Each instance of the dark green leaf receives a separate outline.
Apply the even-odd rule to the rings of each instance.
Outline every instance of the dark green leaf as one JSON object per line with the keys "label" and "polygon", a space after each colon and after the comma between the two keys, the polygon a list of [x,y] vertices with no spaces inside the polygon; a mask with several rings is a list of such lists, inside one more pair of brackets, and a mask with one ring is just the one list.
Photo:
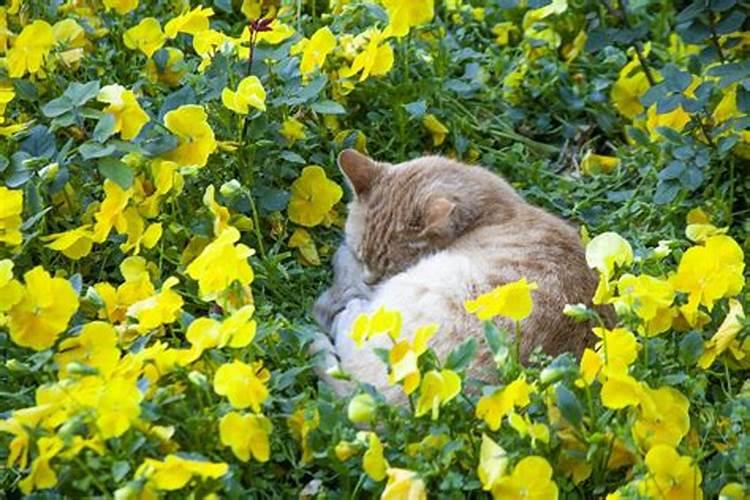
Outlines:
{"label": "dark green leaf", "polygon": [[582,405],[574,393],[561,383],[558,383],[555,387],[557,405],[563,417],[571,424],[576,427],[580,427],[582,422],[584,413]]}
{"label": "dark green leaf", "polygon": [[114,116],[110,113],[106,113],[98,122],[94,130],[93,135],[93,139],[98,142],[102,143],[106,141],[114,132],[115,124],[116,124]]}
{"label": "dark green leaf", "polygon": [[70,111],[74,108],[74,104],[67,96],[63,95],[48,102],[42,108],[42,113],[49,118],[53,118],[64,114]]}
{"label": "dark green leaf", "polygon": [[461,371],[465,369],[473,359],[477,349],[478,344],[475,338],[470,338],[465,341],[453,349],[448,356],[445,364],[445,368],[457,371]]}
{"label": "dark green leaf", "polygon": [[79,146],[79,153],[85,160],[101,158],[108,156],[115,152],[115,147],[107,144],[103,144],[93,141],[89,141]]}
{"label": "dark green leaf", "polygon": [[425,100],[419,100],[404,105],[405,109],[412,119],[421,119],[425,114],[427,110],[427,106]]}
{"label": "dark green leaf", "polygon": [[128,189],[132,186],[134,179],[134,173],[131,167],[116,158],[104,158],[98,161],[98,167],[101,174],[108,179],[110,179],[124,189]]}
{"label": "dark green leaf", "polygon": [[737,10],[734,10],[717,24],[715,28],[717,33],[721,35],[724,35],[736,32],[742,27],[747,17],[745,14]]}
{"label": "dark green leaf", "polygon": [[704,347],[703,339],[700,333],[695,331],[693,331],[682,337],[679,346],[679,357],[681,362],[685,365],[690,366],[697,362],[700,357],[703,353]]}
{"label": "dark green leaf", "polygon": [[340,104],[334,101],[328,100],[324,100],[312,104],[311,109],[318,113],[330,115],[340,115],[346,113],[346,109]]}

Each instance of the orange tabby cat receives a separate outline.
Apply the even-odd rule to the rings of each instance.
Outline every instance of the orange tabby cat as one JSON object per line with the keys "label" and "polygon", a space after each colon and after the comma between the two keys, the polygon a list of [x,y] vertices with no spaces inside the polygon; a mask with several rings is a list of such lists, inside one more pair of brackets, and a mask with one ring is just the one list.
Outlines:
{"label": "orange tabby cat", "polygon": [[[469,166],[441,157],[424,157],[397,165],[380,163],[349,149],[339,156],[339,165],[354,193],[346,225],[346,239],[334,258],[334,285],[317,300],[314,312],[317,320],[331,335],[316,342],[312,351],[325,351],[324,369],[338,364],[356,380],[374,385],[390,399],[398,396],[387,384],[387,366],[372,352],[375,347],[389,348],[391,342],[385,335],[369,340],[363,349],[357,349],[349,336],[352,321],[362,312],[371,312],[382,306],[403,312],[403,332],[409,336],[417,327],[436,322],[441,328],[429,344],[441,359],[470,336],[478,337],[480,348],[468,372],[475,378],[492,379],[495,367],[492,355],[485,343],[480,322],[465,311],[464,302],[500,285],[523,278],[537,283],[532,314],[522,323],[521,355],[524,360],[537,345],[552,356],[568,350],[579,354],[587,343],[590,325],[575,323],[561,313],[565,304],[590,303],[598,279],[586,265],[584,251],[575,230],[559,218],[525,202],[503,179],[481,167]],[[341,394],[351,389],[350,385],[327,378]],[[512,324],[497,321],[512,332]]]}

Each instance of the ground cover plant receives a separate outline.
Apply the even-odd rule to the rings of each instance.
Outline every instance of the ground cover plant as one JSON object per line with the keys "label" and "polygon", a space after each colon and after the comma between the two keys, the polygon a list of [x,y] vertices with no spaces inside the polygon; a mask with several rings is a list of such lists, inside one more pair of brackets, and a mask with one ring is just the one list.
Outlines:
{"label": "ground cover plant", "polygon": [[[226,498],[482,497],[511,498],[746,498],[750,493],[750,336],[745,258],[750,240],[750,5],[746,1],[582,0],[281,0],[13,0],[0,7],[0,456],[0,491],[9,497]],[[534,356],[527,366],[519,365],[511,336],[487,323],[485,336],[498,361],[498,385],[481,386],[463,375],[477,342],[467,341],[441,362],[423,344],[435,328],[427,324],[412,343],[398,328],[397,310],[362,318],[357,336],[390,334],[396,347],[383,355],[411,404],[392,408],[367,386],[343,401],[317,380],[307,348],[317,329],[308,311],[330,276],[328,261],[339,240],[347,196],[334,157],[348,146],[393,163],[430,152],[486,166],[505,176],[527,199],[579,225],[589,263],[601,276],[594,302],[616,307],[617,327],[596,327],[583,358]],[[466,304],[481,320],[503,315],[520,322],[533,306],[534,286],[522,280]],[[565,314],[597,321],[596,312],[571,303]]]}

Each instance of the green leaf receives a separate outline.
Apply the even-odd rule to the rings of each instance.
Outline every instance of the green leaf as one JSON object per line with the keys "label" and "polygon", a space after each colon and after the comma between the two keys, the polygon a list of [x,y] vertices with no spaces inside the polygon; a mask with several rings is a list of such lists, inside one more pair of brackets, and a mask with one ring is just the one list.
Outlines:
{"label": "green leaf", "polygon": [[107,144],[103,144],[93,141],[89,141],[79,146],[79,152],[85,160],[101,158],[108,156],[115,152],[115,147]]}
{"label": "green leaf", "polygon": [[83,84],[76,82],[72,82],[65,91],[63,95],[67,97],[72,103],[74,107],[79,107],[95,97],[96,97],[100,89],[100,84],[98,80]]}
{"label": "green leaf", "polygon": [[318,113],[330,115],[340,115],[346,113],[346,109],[340,104],[334,101],[330,100],[324,100],[312,104],[311,109]]}
{"label": "green leaf", "polygon": [[63,115],[74,108],[73,102],[66,96],[64,95],[47,102],[42,108],[42,112],[46,117],[51,118]]}
{"label": "green leaf", "polygon": [[120,160],[115,158],[103,158],[98,163],[98,168],[101,174],[119,185],[122,189],[128,189],[132,186],[134,179],[134,173],[131,167]]}
{"label": "green leaf", "polygon": [[425,100],[419,100],[404,105],[405,110],[409,113],[410,117],[414,119],[418,119],[422,118],[425,114],[427,110],[427,106]]}
{"label": "green leaf", "polygon": [[478,341],[474,338],[470,338],[465,341],[453,349],[448,356],[445,364],[445,368],[457,371],[462,371],[467,367],[474,357],[478,346]]}
{"label": "green leaf", "polygon": [[102,143],[106,141],[114,133],[115,123],[116,125],[114,115],[106,112],[98,122],[93,132],[93,137],[95,141]]}
{"label": "green leaf", "polygon": [[685,365],[689,366],[695,364],[703,353],[704,349],[704,345],[702,336],[699,332],[693,331],[683,337],[679,345],[679,357],[681,362]]}
{"label": "green leaf", "polygon": [[557,405],[563,417],[575,427],[580,427],[583,419],[583,407],[575,394],[562,384],[557,384],[555,389]]}

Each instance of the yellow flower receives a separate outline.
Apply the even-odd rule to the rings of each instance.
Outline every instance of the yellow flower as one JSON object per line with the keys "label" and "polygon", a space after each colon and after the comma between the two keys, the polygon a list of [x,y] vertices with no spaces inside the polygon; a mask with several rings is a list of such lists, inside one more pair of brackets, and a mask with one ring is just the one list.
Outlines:
{"label": "yellow flower", "polygon": [[[734,299],[729,300],[729,310],[726,317],[716,332],[710,340],[705,343],[704,351],[698,362],[699,366],[704,369],[709,368],[716,358],[729,349],[732,354],[736,352],[741,352],[740,345],[736,338],[743,327],[743,321],[745,317],[744,311],[741,303]],[[0,291],[2,290],[1,285],[2,281],[0,279]]]}
{"label": "yellow flower", "polygon": [[347,408],[347,414],[348,418],[352,423],[359,424],[366,424],[372,422],[375,412],[375,400],[368,394],[359,394],[351,399]]}
{"label": "yellow flower", "polygon": [[138,7],[139,0],[102,0],[107,10],[115,10],[119,15],[124,15],[134,10]]}
{"label": "yellow flower", "polygon": [[514,412],[511,412],[508,417],[508,421],[512,428],[517,431],[522,438],[529,436],[531,437],[532,445],[534,448],[536,445],[536,441],[538,440],[545,443],[549,443],[550,436],[549,429],[547,426],[541,423],[533,423],[527,415],[522,416]]}
{"label": "yellow flower", "polygon": [[220,395],[227,396],[232,406],[237,409],[251,408],[256,413],[261,412],[261,406],[268,397],[269,393],[265,383],[269,378],[268,372],[258,365],[249,365],[237,360],[221,365],[214,376],[214,391]]}
{"label": "yellow flower", "polygon": [[254,310],[254,305],[246,305],[234,313],[222,323],[210,318],[198,318],[189,325],[186,334],[186,338],[193,346],[201,351],[218,347],[221,348],[227,346],[234,348],[247,347],[254,337],[256,330],[256,322],[251,320]]}
{"label": "yellow flower", "polygon": [[518,28],[511,22],[502,22],[497,24],[492,28],[492,32],[496,37],[495,41],[498,45],[503,46],[508,45],[510,38],[511,33],[517,32]]}
{"label": "yellow flower", "polygon": [[295,229],[288,242],[289,248],[296,248],[299,252],[301,262],[306,265],[316,266],[321,264],[320,259],[314,240],[308,231],[302,228]]}
{"label": "yellow flower", "polygon": [[422,122],[424,126],[433,136],[433,145],[436,146],[443,144],[450,130],[433,114],[426,114],[423,118]]}
{"label": "yellow flower", "polygon": [[411,28],[430,22],[434,16],[434,0],[413,0],[406,2],[399,0],[381,0],[381,1],[387,12],[389,19],[389,24],[386,29],[386,37],[394,36],[399,38],[407,35]]}
{"label": "yellow flower", "polygon": [[120,245],[120,249],[124,254],[132,251],[136,256],[140,251],[141,246],[147,249],[153,248],[158,242],[162,235],[162,227],[161,223],[155,223],[151,224],[146,227],[144,220],[136,207],[128,207],[122,215],[124,227],[117,231],[121,234],[127,234],[127,241]]}
{"label": "yellow flower", "polygon": [[732,482],[724,485],[719,493],[719,500],[746,500],[747,496],[745,492],[745,489],[742,484],[736,482]]}
{"label": "yellow flower", "polygon": [[203,203],[210,211],[214,218],[213,231],[215,236],[219,236],[223,231],[229,227],[229,219],[230,215],[228,209],[218,204],[215,200],[215,189],[213,185],[209,185],[206,189],[203,198]]}
{"label": "yellow flower", "polygon": [[581,385],[590,386],[599,374],[603,366],[603,360],[596,352],[588,348],[586,348],[581,358],[579,371],[580,375],[580,382],[576,382],[577,385]]}
{"label": "yellow flower", "polygon": [[533,306],[531,291],[538,289],[537,283],[528,283],[524,277],[520,280],[500,286],[491,291],[480,296],[473,300],[466,301],[465,306],[467,312],[474,314],[481,320],[489,320],[499,315],[516,321],[520,321],[528,317],[532,310]]}
{"label": "yellow flower", "polygon": [[313,456],[313,452],[310,443],[309,436],[311,432],[319,427],[320,423],[320,414],[317,407],[300,407],[288,418],[287,423],[293,437],[302,446],[302,455],[301,459],[302,463],[307,463],[311,461]]}
{"label": "yellow flower", "polygon": [[150,484],[158,490],[173,491],[181,489],[187,485],[194,476],[202,478],[218,479],[226,474],[229,469],[228,465],[222,462],[218,463],[205,461],[188,459],[175,455],[168,455],[163,462],[153,459],[146,459],[136,472],[137,477],[147,477]]}
{"label": "yellow flower", "polygon": [[42,20],[36,20],[25,26],[14,42],[13,47],[7,52],[7,59],[8,73],[11,78],[21,78],[27,73],[34,74],[40,71],[44,61],[54,44],[54,34],[51,26],[46,22]]}
{"label": "yellow flower", "polygon": [[105,241],[113,227],[117,227],[119,230],[124,231],[126,227],[126,222],[123,214],[132,194],[132,189],[124,190],[116,183],[106,178],[103,186],[105,197],[98,210],[94,215],[95,220],[94,233],[94,241],[100,243]]}
{"label": "yellow flower", "polygon": [[381,500],[427,500],[427,495],[424,482],[415,472],[406,469],[388,468],[386,471],[388,481],[381,496]]}
{"label": "yellow flower", "polygon": [[63,278],[53,278],[40,265],[24,274],[25,287],[22,299],[9,310],[9,327],[11,340],[19,346],[28,347],[38,351],[46,349],[53,345],[58,335],[66,329],[69,321],[78,308],[79,303],[77,295],[71,284]]}
{"label": "yellow flower", "polygon": [[213,131],[207,121],[207,116],[203,107],[198,105],[184,105],[167,113],[164,118],[165,125],[179,139],[177,148],[165,154],[164,158],[174,162],[181,166],[193,166],[202,167],[206,165],[208,158],[215,150],[217,145]]}
{"label": "yellow flower", "polygon": [[556,484],[552,479],[553,469],[544,458],[537,456],[530,456],[521,460],[515,467],[511,473],[500,478],[492,488],[492,494],[494,499],[507,499],[526,498],[554,500],[558,498],[558,489]]}
{"label": "yellow flower", "polygon": [[632,248],[628,242],[616,233],[612,232],[605,232],[592,239],[586,246],[586,260],[589,267],[599,272],[599,282],[593,298],[593,304],[603,304],[608,303],[612,296],[613,292],[610,280],[614,273],[616,266],[629,265],[633,260],[633,253]]}
{"label": "yellow flower", "polygon": [[634,334],[624,328],[616,328],[611,330],[600,327],[594,327],[592,330],[594,334],[602,340],[596,344],[597,351],[606,362],[607,365],[630,366],[637,358],[639,346],[638,342]]}
{"label": "yellow flower", "polygon": [[336,47],[336,38],[328,27],[324,27],[317,30],[310,39],[304,39],[297,43],[291,50],[291,55],[302,53],[300,65],[300,71],[306,76],[314,72],[317,68],[321,68],[324,64],[327,57]]}
{"label": "yellow flower", "polygon": [[387,74],[392,68],[394,61],[394,55],[392,47],[385,41],[387,37],[378,30],[373,29],[368,32],[370,38],[368,43],[364,50],[359,53],[354,59],[350,68],[345,68],[340,71],[340,75],[345,78],[351,77],[361,72],[360,81],[364,81],[371,76],[381,76]]}
{"label": "yellow flower", "polygon": [[358,316],[352,325],[352,330],[349,335],[354,341],[358,348],[362,348],[366,341],[376,336],[383,334],[388,334],[390,338],[394,341],[398,339],[401,333],[402,321],[402,316],[400,312],[396,310],[388,310],[381,306],[378,310],[371,314],[363,313]]}
{"label": "yellow flower", "polygon": [[23,190],[12,190],[0,185],[0,242],[12,246],[20,245],[22,241],[22,234],[20,230],[22,224],[23,200]]}
{"label": "yellow flower", "polygon": [[266,111],[265,98],[266,100],[266,92],[257,76],[252,75],[243,79],[240,83],[236,92],[227,87],[223,89],[221,97],[225,107],[239,114],[247,115],[249,111],[249,107],[253,107],[261,111]]}
{"label": "yellow flower", "polygon": [[690,457],[679,455],[673,447],[661,444],[653,447],[646,455],[645,462],[650,474],[642,484],[642,492],[651,497],[668,500],[676,500],[687,499],[702,500],[703,494],[701,487],[702,475],[699,468]]}
{"label": "yellow flower", "polygon": [[525,377],[521,376],[503,388],[496,390],[493,394],[484,396],[479,401],[476,408],[476,417],[484,420],[491,430],[496,431],[500,428],[503,417],[509,414],[516,408],[525,408],[530,402],[530,394],[534,392],[534,388],[526,382]]}
{"label": "yellow flower", "polygon": [[159,22],[156,18],[150,17],[142,19],[137,25],[127,30],[123,36],[123,41],[126,47],[133,50],[139,50],[150,59],[155,52],[162,48],[167,39],[162,30]]}
{"label": "yellow flower", "polygon": [[644,384],[638,416],[633,427],[633,434],[644,449],[649,449],[656,445],[662,444],[677,446],[690,429],[689,402],[687,398],[677,390],[671,387],[663,387],[654,390]]}
{"label": "yellow flower", "polygon": [[621,69],[618,79],[614,83],[610,93],[610,97],[614,106],[620,114],[631,120],[639,114],[643,112],[644,108],[640,101],[640,99],[650,87],[647,77],[640,67],[640,63],[635,57]]}
{"label": "yellow flower", "polygon": [[691,241],[697,243],[704,243],[709,237],[727,233],[728,229],[727,227],[719,228],[709,223],[689,223],[685,230],[686,237]]}
{"label": "yellow flower", "polygon": [[603,370],[606,380],[602,386],[600,395],[603,406],[612,409],[621,409],[630,406],[635,406],[639,404],[643,397],[643,385],[627,373],[627,367],[620,363],[608,366]]}
{"label": "yellow flower", "polygon": [[618,280],[617,287],[619,296],[612,300],[618,312],[622,314],[627,311],[635,313],[645,324],[647,337],[664,332],[671,326],[673,314],[670,308],[674,299],[674,290],[669,281],[656,278],[646,275],[635,276],[631,274],[625,274]]}
{"label": "yellow flower", "polygon": [[144,333],[155,329],[162,325],[170,324],[177,320],[183,304],[183,300],[179,294],[171,289],[180,281],[174,277],[170,277],[165,280],[159,293],[150,297],[144,299],[131,305],[127,310],[127,315],[137,320],[139,332]]}
{"label": "yellow flower", "polygon": [[117,346],[118,337],[114,327],[108,323],[96,321],[85,325],[77,336],[67,338],[61,342],[57,349],[58,353],[54,357],[59,369],[58,377],[62,379],[68,377],[67,364],[77,362],[96,369],[100,375],[106,378],[110,376],[116,367],[120,358],[120,351]]}
{"label": "yellow flower", "polygon": [[209,18],[213,16],[214,12],[212,8],[205,8],[199,5],[192,10],[174,18],[167,22],[164,28],[164,32],[168,38],[173,39],[180,33],[184,33],[192,35],[196,35],[209,29]]}
{"label": "yellow flower", "polygon": [[68,18],[57,22],[52,26],[55,44],[65,49],[58,53],[59,58],[67,65],[70,66],[80,61],[84,55],[84,49],[88,44],[85,31],[73,18]]}
{"label": "yellow flower", "polygon": [[101,387],[96,405],[97,416],[96,425],[103,440],[121,436],[128,430],[140,414],[140,403],[143,397],[136,384],[136,380],[122,377],[116,377],[109,380]]}
{"label": "yellow flower", "polygon": [[295,223],[307,227],[313,227],[322,223],[335,204],[339,202],[343,195],[343,190],[338,184],[327,178],[324,170],[320,166],[312,165],[304,168],[300,177],[293,182],[291,188],[291,197],[288,207],[289,219]]}
{"label": "yellow flower", "polygon": [[382,444],[378,437],[373,431],[368,434],[368,450],[364,453],[362,462],[364,470],[371,479],[378,482],[383,480],[386,476],[386,472],[388,464],[384,457],[384,449]]}
{"label": "yellow flower", "polygon": [[649,132],[651,139],[656,140],[660,135],[657,129],[660,127],[665,127],[670,128],[680,133],[691,120],[691,113],[686,112],[680,104],[671,111],[661,114],[657,112],[657,105],[653,104],[647,111],[646,127]]}
{"label": "yellow flower", "polygon": [[161,68],[153,59],[149,59],[146,64],[146,72],[149,78],[153,82],[161,82],[169,86],[174,87],[178,85],[181,79],[187,72],[184,63],[184,55],[182,51],[176,48],[170,47],[165,49],[167,52],[167,61]]}
{"label": "yellow flower", "polygon": [[419,387],[421,379],[421,374],[418,368],[418,358],[427,350],[429,340],[438,332],[438,326],[435,324],[430,324],[417,329],[411,342],[404,340],[395,344],[389,353],[389,361],[390,371],[388,375],[388,383],[392,385],[403,381],[403,387],[404,391],[408,396],[412,393]]}
{"label": "yellow flower", "polygon": [[490,491],[495,484],[504,476],[509,463],[507,452],[487,435],[483,433],[482,442],[480,449],[480,461],[477,470],[477,474],[485,491]]}
{"label": "yellow flower", "polygon": [[63,232],[49,235],[42,240],[51,242],[45,246],[50,249],[60,251],[67,257],[74,260],[78,260],[90,254],[94,241],[94,235],[90,224]]}
{"label": "yellow flower", "polygon": [[[286,40],[295,34],[295,30],[290,26],[281,22],[277,17],[270,25],[271,30],[259,33],[257,36],[257,43],[264,42],[271,45],[276,45]],[[245,42],[249,41],[249,31],[247,29],[243,33],[242,38]],[[245,58],[244,54],[240,54],[240,58]]]}
{"label": "yellow flower", "polygon": [[147,113],[143,110],[138,102],[134,93],[117,84],[104,86],[100,91],[97,97],[97,101],[109,104],[104,110],[104,112],[111,114],[115,120],[114,133],[119,132],[122,139],[128,141],[132,140],[139,134],[143,127],[150,119]]}
{"label": "yellow flower", "polygon": [[599,173],[608,174],[615,170],[620,165],[620,161],[617,157],[595,154],[590,150],[588,150],[582,159],[580,165],[582,172],[590,175]]}
{"label": "yellow flower", "polygon": [[57,483],[57,475],[50,465],[50,460],[63,450],[64,445],[61,439],[56,436],[51,437],[41,437],[37,442],[38,455],[32,464],[30,474],[18,484],[22,492],[28,495],[35,490],[53,488]]}
{"label": "yellow flower", "polygon": [[4,259],[0,261],[0,325],[4,323],[4,313],[11,309],[11,307],[15,305],[22,300],[24,293],[24,289],[20,282],[15,280],[12,272],[14,265],[10,259]]}
{"label": "yellow flower", "polygon": [[415,410],[415,416],[420,417],[430,412],[432,420],[436,420],[439,416],[439,408],[456,397],[461,391],[461,377],[452,370],[444,369],[440,371],[433,370],[426,373],[422,379],[420,389],[420,393]]}
{"label": "yellow flower", "polygon": [[198,281],[201,298],[205,300],[214,300],[235,281],[244,286],[250,285],[254,277],[253,271],[247,260],[254,252],[244,244],[235,244],[240,238],[239,231],[230,225],[212,242],[207,245],[200,254],[187,268],[187,275]]}
{"label": "yellow flower", "polygon": [[717,235],[708,238],[703,245],[697,245],[690,248],[684,253],[679,263],[677,273],[671,278],[675,290],[689,294],[688,303],[681,307],[681,311],[690,324],[694,324],[698,319],[698,308],[701,304],[711,311],[716,300],[737,295],[744,288],[745,281],[743,273],[745,267],[743,250],[731,237],[724,235]]}
{"label": "yellow flower", "polygon": [[294,144],[296,141],[305,139],[305,127],[301,122],[294,118],[290,117],[285,120],[281,126],[280,133],[288,140],[290,144]]}
{"label": "yellow flower", "polygon": [[272,428],[270,420],[261,415],[242,415],[236,412],[231,412],[220,419],[219,427],[221,443],[226,446],[230,446],[235,456],[243,462],[248,462],[251,456],[259,462],[267,462],[270,456],[270,449],[269,438]]}

